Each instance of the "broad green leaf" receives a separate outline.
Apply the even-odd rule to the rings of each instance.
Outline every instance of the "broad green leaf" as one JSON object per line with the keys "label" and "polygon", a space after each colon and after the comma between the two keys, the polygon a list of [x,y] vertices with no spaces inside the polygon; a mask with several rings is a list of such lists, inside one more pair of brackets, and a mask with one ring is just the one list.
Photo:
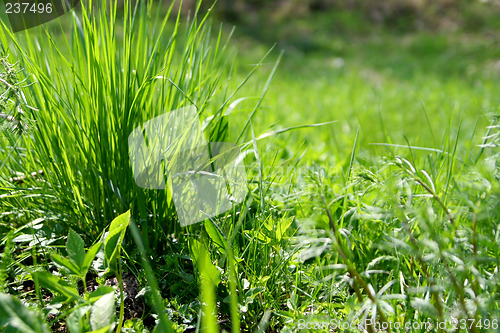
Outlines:
{"label": "broad green leaf", "polygon": [[[43,222],[47,219],[43,218],[38,218],[33,221],[22,226],[14,230],[13,233],[15,235],[19,235],[19,234],[23,235],[27,234],[28,235],[33,236],[30,230],[22,230],[24,229],[28,229],[33,228],[31,229],[37,230],[41,229],[43,226]],[[0,245],[4,245],[6,239],[4,238],[0,244]]]}
{"label": "broad green leaf", "polygon": [[104,243],[105,259],[105,265],[107,268],[108,272],[115,270],[115,262],[119,255],[121,248],[121,244],[124,238],[126,230],[129,224],[130,220],[130,210],[125,213],[120,215],[114,219],[111,223],[108,234],[105,239]]}
{"label": "broad green leaf", "polygon": [[41,315],[25,306],[17,299],[11,295],[0,293],[0,331],[2,331],[5,326],[10,332],[31,333],[50,333],[47,323],[43,321]]}
{"label": "broad green leaf", "polygon": [[226,248],[226,240],[221,231],[215,223],[210,219],[209,219],[204,222],[205,229],[207,233],[211,240],[215,243],[217,247],[225,252]]}
{"label": "broad green leaf", "polygon": [[94,259],[101,247],[102,246],[102,242],[98,242],[91,247],[89,249],[86,253],[84,259],[84,261],[82,267],[82,273],[85,275],[88,271]]}
{"label": "broad green leaf", "polygon": [[167,332],[167,326],[164,322],[160,320],[157,326],[154,328],[153,333],[160,333]]}
{"label": "broad green leaf", "polygon": [[35,272],[34,274],[37,276],[41,286],[56,292],[73,300],[82,300],[77,290],[62,279],[48,272]]}
{"label": "broad green leaf", "polygon": [[290,227],[293,221],[293,218],[283,218],[279,220],[276,226],[276,239],[277,241],[281,241],[286,232]]}
{"label": "broad green leaf", "polygon": [[272,242],[272,239],[265,234],[262,230],[262,227],[261,230],[245,230],[244,233],[248,235],[253,239],[255,239],[255,238],[262,242],[266,244],[268,244]]}
{"label": "broad green leaf", "polygon": [[129,319],[125,321],[123,325],[124,331],[127,330],[127,332],[131,332],[142,333],[148,332],[145,328],[142,320],[138,318],[132,318],[134,319]]}
{"label": "broad green leaf", "polygon": [[261,292],[265,291],[265,287],[264,287],[260,286],[262,287],[257,287],[249,289],[245,294],[245,297],[249,297],[253,298],[258,294]]}
{"label": "broad green leaf", "polygon": [[69,259],[73,261],[78,266],[81,272],[83,266],[85,255],[84,242],[80,236],[74,231],[71,228],[68,235],[68,239],[66,245]]}
{"label": "broad green leaf", "polygon": [[199,258],[200,253],[202,246],[201,242],[195,239],[191,239],[189,242],[189,245],[190,255],[194,265],[197,266],[197,265]]}
{"label": "broad green leaf", "polygon": [[13,239],[13,242],[19,243],[28,242],[32,241],[36,239],[36,236],[32,234],[21,234]]}
{"label": "broad green leaf", "polygon": [[219,328],[217,322],[217,317],[215,289],[220,280],[219,275],[215,273],[217,270],[212,263],[209,255],[205,248],[201,245],[200,250],[198,264],[198,269],[201,276],[201,287],[200,285],[203,317],[202,322],[206,332],[219,332]]}
{"label": "broad green leaf", "polygon": [[199,261],[204,259],[203,254],[207,252],[207,251],[203,244],[197,240],[194,239],[190,241],[190,247],[191,257],[194,263],[201,271],[202,268],[204,272],[204,276],[208,277],[214,285],[218,285],[220,282],[220,272],[210,260],[210,259],[207,253],[205,260],[203,262]]}
{"label": "broad green leaf", "polygon": [[91,303],[95,303],[98,300],[103,296],[112,293],[114,293],[115,289],[113,287],[109,286],[101,286],[99,287],[89,295],[89,300]]}
{"label": "broad green leaf", "polygon": [[58,254],[54,253],[52,254],[51,255],[51,259],[58,265],[66,268],[72,273],[76,275],[81,276],[82,273],[80,269],[76,264],[75,262]]}
{"label": "broad green leaf", "polygon": [[103,296],[93,304],[91,311],[90,320],[91,329],[95,331],[96,330],[100,330],[109,327],[113,322],[115,315],[115,298],[114,293],[109,293]]}
{"label": "broad green leaf", "polygon": [[70,333],[80,333],[85,331],[83,321],[85,314],[87,314],[91,308],[91,306],[90,305],[86,305],[78,308],[73,311],[68,317],[66,321],[66,324]]}

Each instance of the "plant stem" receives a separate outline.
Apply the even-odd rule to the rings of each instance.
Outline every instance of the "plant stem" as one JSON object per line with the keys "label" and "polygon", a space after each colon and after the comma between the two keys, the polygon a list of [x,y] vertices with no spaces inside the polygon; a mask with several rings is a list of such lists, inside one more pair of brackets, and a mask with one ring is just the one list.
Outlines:
{"label": "plant stem", "polygon": [[118,272],[117,277],[120,289],[120,306],[119,319],[118,326],[116,332],[121,332],[122,324],[123,326],[124,314],[124,294],[123,285],[122,274],[123,274],[121,261],[119,257],[118,259]]}

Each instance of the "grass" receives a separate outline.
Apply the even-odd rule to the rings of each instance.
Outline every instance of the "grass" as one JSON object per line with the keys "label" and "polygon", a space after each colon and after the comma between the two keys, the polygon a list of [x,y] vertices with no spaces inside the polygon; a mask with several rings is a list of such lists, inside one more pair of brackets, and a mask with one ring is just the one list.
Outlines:
{"label": "grass", "polygon": [[[498,83],[496,39],[483,35],[418,33],[399,35],[385,31],[364,35],[318,33],[309,43],[282,43],[268,53],[271,46],[238,32],[226,43],[226,30],[216,31],[199,11],[189,19],[170,10],[170,21],[155,7],[142,1],[134,7],[126,0],[124,14],[107,4],[84,5],[81,12],[45,27],[12,36],[5,27],[0,34],[6,72],[1,78],[3,120],[0,141],[0,229],[2,233],[0,272],[0,325],[16,331],[124,332],[217,331],[296,332],[333,328],[332,323],[372,320],[365,330],[373,332],[382,325],[448,321],[449,327],[436,330],[449,332],[455,319],[459,329],[475,332],[497,330],[500,256],[498,138]],[[238,143],[245,157],[249,192],[244,201],[221,215],[184,228],[179,227],[170,191],[142,189],[135,185],[129,163],[128,134],[140,124],[167,111],[195,104],[209,140]]]}
{"label": "grass", "polygon": [[[308,139],[315,137],[315,142],[324,144],[345,156],[352,144],[356,130],[360,126],[360,142],[365,149],[378,155],[384,151],[368,144],[382,142],[407,145],[406,136],[410,145],[440,148],[448,130],[456,131],[461,118],[467,132],[472,134],[475,127],[485,127],[489,122],[489,115],[497,110],[498,100],[495,96],[499,74],[494,64],[499,55],[495,43],[488,37],[441,34],[437,36],[424,33],[416,33],[403,36],[397,36],[385,34],[366,37],[354,36],[333,36],[322,51],[291,50],[287,53],[266,101],[269,108],[265,118],[265,126],[273,125],[287,115],[287,125],[338,120],[337,126],[304,134]],[[241,48],[252,49],[257,46],[248,38]],[[475,140],[479,140],[482,133],[475,132]],[[260,79],[254,77],[257,86]]]}

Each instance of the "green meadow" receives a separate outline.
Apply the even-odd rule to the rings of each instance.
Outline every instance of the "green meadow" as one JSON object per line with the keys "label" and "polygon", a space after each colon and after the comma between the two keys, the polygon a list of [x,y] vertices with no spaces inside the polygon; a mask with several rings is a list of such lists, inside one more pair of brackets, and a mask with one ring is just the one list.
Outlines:
{"label": "green meadow", "polygon": [[[224,0],[209,10],[208,4],[160,5],[152,1],[114,1],[107,2],[83,1],[79,8],[50,23],[14,34],[3,20],[0,35],[0,331],[11,332],[431,332],[498,332],[500,317],[500,182],[499,154],[500,136],[500,39],[495,20],[486,15],[480,30],[465,24],[455,29],[405,29],[366,21],[352,11],[312,14],[308,17],[256,27],[244,22],[228,23],[218,14]],[[165,189],[138,185],[128,136],[145,123],[169,112],[194,106],[201,136],[208,142],[228,142],[239,149],[227,162],[239,161],[246,171],[240,200],[235,201],[234,183],[224,185],[234,203],[227,209],[181,227],[181,210],[197,209],[196,200],[180,196],[187,204],[180,208],[174,174],[196,160],[197,149],[162,160],[148,156],[165,181]],[[169,149],[176,152],[191,144],[197,134],[187,129],[168,137]],[[221,200],[211,188],[190,180],[209,208]],[[221,164],[217,153],[211,151],[203,172]],[[150,148],[158,143],[156,135],[141,129]]]}

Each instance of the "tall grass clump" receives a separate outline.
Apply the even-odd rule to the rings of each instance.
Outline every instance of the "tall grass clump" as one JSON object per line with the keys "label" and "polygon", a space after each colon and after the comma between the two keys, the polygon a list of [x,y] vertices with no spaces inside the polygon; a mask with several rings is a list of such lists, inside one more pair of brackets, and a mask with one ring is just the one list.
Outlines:
{"label": "tall grass clump", "polygon": [[[213,116],[210,121],[213,125],[220,121],[234,93],[228,91],[226,80],[231,70],[231,56],[227,54],[220,35],[213,35],[207,16],[200,15],[198,6],[190,17],[181,20],[181,10],[175,13],[171,4],[165,16],[158,14],[165,11],[152,1],[124,2],[124,7],[119,9],[117,1],[90,1],[82,1],[80,13],[73,12],[69,24],[54,23],[14,35],[4,25],[0,36],[3,50],[19,64],[27,78],[26,99],[31,108],[26,111],[28,118],[33,121],[30,135],[23,138],[25,153],[21,158],[27,172],[43,170],[43,181],[34,184],[29,193],[22,192],[26,200],[24,206],[32,204],[78,231],[93,240],[115,216],[131,207],[142,231],[157,247],[159,239],[172,232],[176,227],[172,198],[168,191],[144,190],[135,185],[130,166],[127,139],[132,130],[154,117],[178,108],[194,104],[201,119]],[[213,140],[224,134],[220,131],[211,135]]]}
{"label": "tall grass clump", "polygon": [[26,113],[31,110],[29,105],[27,104],[24,92],[28,85],[22,73],[18,62],[13,62],[7,55],[3,47],[0,51],[0,183],[2,186],[0,193],[3,203],[0,211],[2,214],[2,219],[8,225],[10,221],[17,220],[18,222],[26,220],[22,216],[27,212],[17,198],[23,195],[23,190],[19,185],[27,181],[27,178],[37,178],[42,172],[36,171],[28,172],[23,162],[23,157],[25,154],[25,149],[22,145],[22,137],[27,134],[29,128],[28,124],[30,123]]}
{"label": "tall grass clump", "polygon": [[[185,23],[180,8],[175,15],[173,4],[163,17],[153,1],[124,2],[124,8],[119,9],[118,1],[104,2],[83,1],[79,11],[72,13],[68,23],[57,22],[14,35],[3,24],[0,37],[3,52],[19,69],[26,106],[25,116],[30,122],[26,133],[8,133],[17,143],[12,164],[3,174],[0,194],[17,215],[12,221],[21,227],[14,230],[21,252],[9,265],[8,276],[16,269],[24,274],[21,280],[33,278],[37,292],[33,298],[39,301],[39,309],[45,307],[38,280],[47,289],[67,296],[68,289],[60,286],[69,281],[76,289],[74,274],[78,271],[68,259],[75,253],[83,251],[83,244],[96,243],[87,252],[95,255],[102,241],[105,254],[107,237],[116,236],[111,230],[104,236],[100,237],[112,219],[131,208],[130,226],[137,248],[128,247],[122,256],[127,266],[152,294],[150,306],[160,318],[160,325],[170,326],[163,308],[175,309],[175,314],[193,311],[204,318],[196,322],[201,329],[217,330],[219,316],[231,315],[231,325],[234,331],[240,330],[239,308],[257,297],[266,288],[239,283],[242,273],[237,264],[241,257],[250,252],[257,256],[256,242],[250,249],[245,242],[236,241],[245,222],[257,226],[261,219],[246,218],[253,199],[243,203],[243,212],[231,211],[220,227],[212,220],[205,221],[204,228],[194,227],[188,245],[173,253],[161,249],[179,240],[169,236],[176,231],[178,223],[170,191],[142,189],[135,184],[130,165],[128,139],[131,132],[145,122],[168,111],[194,105],[203,124],[208,140],[218,142],[228,140],[228,116],[242,99],[232,102],[241,86],[249,79],[248,75],[230,91],[228,81],[232,73],[232,59],[222,41],[222,31],[213,36],[207,16],[199,14],[199,5]],[[251,120],[259,109],[264,95],[276,70],[276,65],[264,87],[264,91],[236,134],[236,143],[242,144],[252,128]],[[71,297],[65,301],[59,318],[52,321],[51,325],[68,315],[81,300],[78,291],[71,289]],[[75,239],[78,233],[82,236],[76,252],[66,241],[68,258],[60,256],[58,248],[68,233]],[[272,228],[273,220],[267,212],[263,194],[254,188],[254,196],[259,198],[258,213],[269,217],[267,228]],[[196,294],[199,286],[203,305],[198,313],[196,302],[191,300],[187,311],[178,306]],[[119,257],[118,266],[109,271],[90,270],[101,276],[114,274],[121,281],[123,271]],[[147,258],[153,253],[161,258],[163,266],[153,272]],[[245,309],[247,322],[261,319],[258,309]],[[169,286],[165,280],[154,282],[165,271],[179,278]],[[221,310],[219,289],[230,296],[230,306]],[[282,234],[272,243],[276,247],[283,242],[282,237],[291,220],[283,218]],[[60,271],[63,277],[55,284],[47,273],[49,269]],[[252,147],[258,161],[257,140],[252,130],[252,139],[243,147]],[[120,285],[121,304],[118,327],[123,323],[123,291]],[[108,303],[109,324],[115,316],[112,299]],[[22,183],[6,176],[10,173],[25,175]],[[33,269],[20,264],[27,256],[33,259]],[[80,274],[84,289],[82,298],[86,299],[86,274]],[[76,316],[87,316],[85,308],[74,312]],[[43,171],[35,177],[29,177],[30,173],[39,170]],[[9,155],[8,149],[3,149],[2,160]],[[269,273],[271,268],[267,267],[258,277]],[[34,270],[46,270],[39,277]],[[193,271],[194,266],[198,268],[200,279]],[[138,257],[142,258],[142,264],[135,265]],[[115,244],[120,249],[121,237]],[[23,242],[27,239],[33,240],[29,245]],[[262,271],[256,261],[255,270]],[[173,297],[163,300],[165,294]],[[218,277],[221,269],[226,271]]]}

